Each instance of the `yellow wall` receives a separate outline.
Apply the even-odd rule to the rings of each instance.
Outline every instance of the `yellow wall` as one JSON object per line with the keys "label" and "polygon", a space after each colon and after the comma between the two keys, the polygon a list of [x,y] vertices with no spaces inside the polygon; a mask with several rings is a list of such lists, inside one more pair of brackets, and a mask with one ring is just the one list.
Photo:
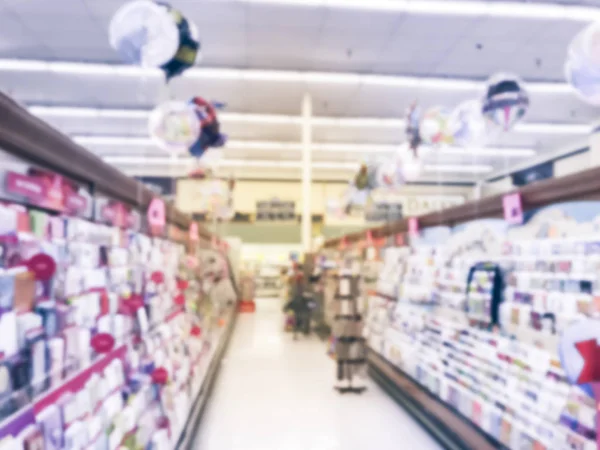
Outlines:
{"label": "yellow wall", "polygon": [[[270,200],[276,198],[287,201],[294,201],[296,205],[296,213],[301,214],[303,201],[301,191],[301,183],[297,181],[254,181],[238,180],[234,192],[234,207],[236,211],[243,213],[255,213],[257,202]],[[201,211],[202,204],[200,191],[203,181],[199,180],[182,179],[177,182],[177,207],[184,212],[192,213]],[[313,214],[325,214],[328,199],[339,199],[347,188],[347,183],[315,182],[312,186],[312,197],[311,201]],[[463,187],[429,186],[407,186],[400,189],[401,195],[441,195],[445,196],[466,195],[472,189]]]}

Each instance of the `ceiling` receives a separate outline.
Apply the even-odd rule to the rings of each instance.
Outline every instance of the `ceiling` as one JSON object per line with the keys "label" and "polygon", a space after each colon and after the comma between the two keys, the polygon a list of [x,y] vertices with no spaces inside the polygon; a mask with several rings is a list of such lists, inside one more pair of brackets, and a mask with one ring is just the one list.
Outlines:
{"label": "ceiling", "polygon": [[223,170],[247,177],[287,178],[300,176],[301,150],[301,106],[303,95],[310,94],[313,104],[313,165],[316,178],[347,179],[361,159],[382,158],[397,149],[404,139],[403,116],[408,105],[416,98],[424,108],[436,105],[452,106],[481,94],[485,78],[498,71],[514,72],[525,78],[532,103],[525,121],[512,132],[503,134],[486,149],[450,149],[423,151],[425,169],[420,182],[473,182],[489,174],[560,149],[569,149],[586,138],[597,111],[579,100],[564,82],[562,71],[568,42],[592,18],[599,16],[598,2],[554,3],[429,0],[172,0],[174,5],[198,26],[202,41],[203,62],[166,86],[159,72],[123,65],[108,43],[107,28],[111,17],[125,0],[0,0],[0,87],[38,115],[130,174],[182,176],[192,164],[186,157],[173,158],[147,140],[147,112],[158,103],[169,98],[185,100],[196,95],[228,104],[220,119],[231,143],[215,156]]}

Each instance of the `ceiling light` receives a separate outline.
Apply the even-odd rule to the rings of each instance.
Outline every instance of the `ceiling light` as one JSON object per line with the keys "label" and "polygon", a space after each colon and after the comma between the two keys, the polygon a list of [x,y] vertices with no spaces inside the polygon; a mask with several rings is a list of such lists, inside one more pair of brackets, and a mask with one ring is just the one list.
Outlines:
{"label": "ceiling light", "polygon": [[571,6],[557,4],[504,2],[478,1],[465,1],[455,0],[451,2],[442,0],[309,0],[237,0],[241,2],[273,4],[294,6],[338,8],[411,13],[446,16],[481,16],[523,19],[556,20],[569,20],[589,22],[598,19],[600,9],[591,7]]}
{"label": "ceiling light", "polygon": [[425,170],[429,172],[448,173],[487,173],[492,171],[494,167],[487,165],[471,165],[466,164],[462,165],[425,165]]}
{"label": "ceiling light", "polygon": [[[482,90],[484,83],[467,79],[449,78],[429,78],[406,76],[380,75],[367,75],[350,73],[306,72],[246,69],[223,69],[200,67],[195,67],[185,72],[182,78],[250,80],[270,82],[287,82],[317,84],[345,84],[358,85],[362,83],[381,86],[389,86],[416,89],[421,88],[460,91]],[[0,71],[10,71],[35,72],[44,71],[82,75],[94,75],[116,77],[122,76],[131,77],[160,77],[161,72],[157,69],[150,69],[133,66],[62,62],[49,62],[30,60],[12,60],[0,59]],[[571,87],[565,83],[529,82],[527,86],[528,91],[540,93],[572,93]]]}
{"label": "ceiling light", "polygon": [[[108,163],[117,165],[121,164],[126,165],[160,165],[164,166],[173,165],[191,165],[195,160],[191,158],[139,157],[107,157],[103,159]],[[218,162],[218,167],[259,168],[301,169],[302,165],[301,161],[250,160],[229,160],[225,159]],[[476,165],[426,165],[425,170],[429,172],[460,173],[486,173],[492,170],[492,166]],[[339,170],[346,171],[356,170],[360,165],[356,163],[323,162],[314,162],[312,165],[313,169]]]}
{"label": "ceiling light", "polygon": [[[35,115],[45,117],[103,118],[134,119],[147,119],[150,110],[118,109],[100,109],[81,107],[70,107],[30,106],[29,111]],[[332,117],[314,117],[310,120],[315,127],[365,128],[403,129],[406,122],[402,119],[389,118],[345,117],[340,118]],[[279,125],[301,125],[303,120],[300,116],[220,112],[219,119],[225,123],[255,123]],[[590,133],[590,127],[584,124],[548,123],[521,123],[516,125],[512,131],[522,133],[558,134],[586,134]]]}
{"label": "ceiling light", "polygon": [[[458,147],[444,147],[437,149],[430,147],[422,146],[423,153],[438,153],[448,155],[466,155],[503,158],[510,157],[530,157],[536,154],[535,150],[523,148],[487,148],[469,149]],[[312,143],[312,151],[332,153],[356,153],[361,155],[378,154],[393,154],[401,149],[401,145],[363,144],[341,143]],[[155,147],[155,143],[150,138],[119,136],[73,136],[74,141],[81,145],[98,146],[133,147]],[[302,144],[294,142],[260,141],[245,141],[231,140],[226,143],[225,149],[274,151],[278,152],[285,151],[302,152]]]}

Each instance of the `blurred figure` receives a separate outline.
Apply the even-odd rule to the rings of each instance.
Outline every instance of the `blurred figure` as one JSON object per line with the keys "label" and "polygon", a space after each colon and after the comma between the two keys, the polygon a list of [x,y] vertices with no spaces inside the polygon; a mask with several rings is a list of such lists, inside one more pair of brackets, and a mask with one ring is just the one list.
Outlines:
{"label": "blurred figure", "polygon": [[292,311],[294,315],[294,326],[293,331],[295,340],[297,339],[298,331],[308,335],[310,331],[310,301],[309,296],[305,295],[304,280],[301,273],[296,275],[294,285],[292,291],[292,296],[290,301],[284,306],[284,312]]}

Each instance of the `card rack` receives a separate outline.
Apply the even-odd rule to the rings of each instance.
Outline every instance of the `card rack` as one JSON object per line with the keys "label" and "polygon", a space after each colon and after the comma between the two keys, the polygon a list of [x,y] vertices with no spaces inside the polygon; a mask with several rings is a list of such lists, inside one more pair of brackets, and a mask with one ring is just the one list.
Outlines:
{"label": "card rack", "polygon": [[366,352],[365,339],[362,334],[363,323],[360,284],[360,276],[349,273],[342,270],[336,277],[337,285],[335,293],[335,306],[336,312],[333,333],[336,343],[335,348],[337,367],[337,384],[335,388],[341,393],[363,393],[366,389],[363,381],[366,368]]}

